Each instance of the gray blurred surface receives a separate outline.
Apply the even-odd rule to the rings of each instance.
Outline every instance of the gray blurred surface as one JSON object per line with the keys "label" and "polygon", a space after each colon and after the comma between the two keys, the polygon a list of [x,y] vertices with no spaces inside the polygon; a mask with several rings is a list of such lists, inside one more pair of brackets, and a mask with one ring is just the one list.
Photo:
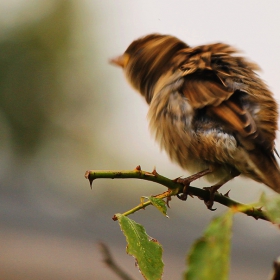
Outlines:
{"label": "gray blurred surface", "polygon": [[[139,163],[144,170],[151,171],[154,165],[160,174],[173,178],[188,174],[171,162],[150,137],[146,115],[148,109],[143,99],[130,88],[120,70],[108,64],[108,59],[122,53],[131,41],[143,35],[153,32],[167,33],[177,36],[191,45],[195,45],[220,41],[231,44],[244,51],[243,54],[259,64],[263,70],[261,74],[279,101],[280,93],[279,67],[280,63],[279,2],[233,1],[108,1],[49,1],[15,0],[11,1],[0,1],[0,212],[0,279],[119,279],[102,263],[97,244],[100,240],[106,243],[119,263],[138,279],[143,279],[134,264],[134,259],[126,255],[124,238],[117,223],[110,220],[114,213],[125,211],[139,203],[140,196],[163,192],[162,188],[154,184],[135,180],[95,180],[92,191],[84,177],[86,169],[134,169]],[[207,211],[201,200],[190,198],[186,203],[173,199],[168,220],[151,207],[130,217],[144,225],[149,235],[163,243],[165,268],[164,279],[181,279],[185,266],[185,256],[194,240],[199,237],[212,218],[226,210],[223,206],[217,205],[218,209],[215,213]],[[266,279],[271,269],[273,261],[280,253],[279,230],[270,224],[237,214],[235,218],[232,244],[231,279]],[[238,178],[223,187],[222,193],[231,188],[231,197],[245,203],[256,201],[263,191],[271,193],[266,187],[245,179]],[[203,179],[193,185],[201,187],[207,184]]]}

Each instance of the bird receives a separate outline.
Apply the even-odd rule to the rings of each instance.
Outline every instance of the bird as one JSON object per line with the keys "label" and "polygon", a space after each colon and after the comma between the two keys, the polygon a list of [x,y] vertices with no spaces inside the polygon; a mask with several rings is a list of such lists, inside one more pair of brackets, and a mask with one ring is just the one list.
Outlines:
{"label": "bird", "polygon": [[244,176],[266,185],[276,192],[280,194],[280,171],[276,158],[277,152],[275,148],[276,132],[278,128],[278,105],[271,91],[257,73],[260,69],[258,65],[241,56],[236,48],[224,43],[218,43],[208,44],[192,47],[174,36],[154,33],[142,37],[133,41],[122,55],[111,59],[111,63],[122,68],[127,79],[131,86],[143,96],[149,106],[148,112],[149,126],[152,133],[162,149],[166,151],[170,158],[185,170],[194,173],[190,177],[176,179],[185,186],[182,192],[178,197],[186,201],[188,194],[188,187],[192,181],[204,176],[212,185],[206,188],[210,193],[209,198],[205,203],[208,208],[212,210],[215,194],[221,186],[239,175]]}

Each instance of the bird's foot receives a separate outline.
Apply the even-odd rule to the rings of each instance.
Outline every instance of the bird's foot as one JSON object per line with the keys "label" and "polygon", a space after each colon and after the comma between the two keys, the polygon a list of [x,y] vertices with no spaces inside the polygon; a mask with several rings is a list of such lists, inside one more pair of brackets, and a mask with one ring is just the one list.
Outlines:
{"label": "bird's foot", "polygon": [[190,180],[191,175],[190,177],[184,178],[180,178],[180,177],[173,180],[174,182],[182,184],[184,186],[183,188],[183,192],[179,194],[177,194],[177,197],[181,200],[186,201],[189,194],[189,191],[188,191],[190,183],[194,180]]}
{"label": "bird's foot", "polygon": [[181,184],[184,186],[183,191],[181,194],[177,194],[177,197],[182,200],[187,200],[188,195],[192,196],[189,192],[189,186],[191,182],[196,180],[207,174],[211,173],[213,170],[209,168],[206,169],[201,171],[188,177],[184,178],[180,178],[180,177],[173,180],[173,181]]}
{"label": "bird's foot", "polygon": [[209,194],[209,198],[208,200],[204,200],[204,202],[208,209],[212,211],[214,211],[218,208],[212,208],[213,204],[214,204],[214,200],[215,194],[220,187],[220,184],[219,186],[215,185],[210,187],[205,187],[202,189],[209,191],[210,195]]}

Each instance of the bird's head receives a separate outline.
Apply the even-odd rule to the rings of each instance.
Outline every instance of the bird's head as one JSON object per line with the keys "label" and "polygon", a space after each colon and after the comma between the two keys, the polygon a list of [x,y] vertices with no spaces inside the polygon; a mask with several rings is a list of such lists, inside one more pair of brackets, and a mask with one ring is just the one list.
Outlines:
{"label": "bird's head", "polygon": [[132,42],[124,53],[124,54],[111,60],[110,62],[115,65],[119,66],[123,68],[126,76],[131,85],[145,97],[148,103],[150,103],[153,94],[152,92],[155,85],[158,80],[166,71],[171,70],[178,66],[174,59],[180,50],[188,47],[185,43],[173,36],[156,34],[151,34]]}

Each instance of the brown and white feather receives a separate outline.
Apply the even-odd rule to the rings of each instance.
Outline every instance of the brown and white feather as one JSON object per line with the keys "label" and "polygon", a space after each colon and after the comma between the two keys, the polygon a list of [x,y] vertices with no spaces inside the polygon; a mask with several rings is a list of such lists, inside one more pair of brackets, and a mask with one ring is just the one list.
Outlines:
{"label": "brown and white feather", "polygon": [[148,115],[151,130],[162,148],[167,151],[171,159],[175,161],[182,167],[193,172],[209,168],[214,171],[207,178],[213,181],[225,182],[240,173],[266,185],[280,193],[280,171],[274,156],[274,143],[278,126],[278,107],[273,95],[265,84],[256,73],[259,69],[257,65],[238,55],[236,49],[226,44],[220,43],[205,45],[192,48],[177,38],[168,35],[152,34],[134,41],[126,50],[125,55],[129,57],[128,63],[122,66],[131,85],[144,96],[150,107]]}

